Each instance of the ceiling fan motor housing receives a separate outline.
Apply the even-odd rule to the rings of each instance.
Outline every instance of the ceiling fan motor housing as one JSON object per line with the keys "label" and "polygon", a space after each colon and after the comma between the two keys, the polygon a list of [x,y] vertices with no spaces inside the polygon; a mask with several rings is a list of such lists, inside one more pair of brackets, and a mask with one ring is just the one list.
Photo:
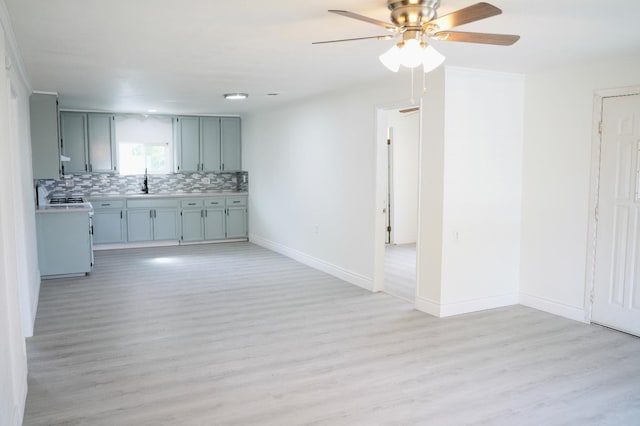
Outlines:
{"label": "ceiling fan motor housing", "polygon": [[440,0],[387,0],[388,7],[391,11],[391,19],[393,23],[401,27],[417,27],[437,17],[437,9],[440,4]]}

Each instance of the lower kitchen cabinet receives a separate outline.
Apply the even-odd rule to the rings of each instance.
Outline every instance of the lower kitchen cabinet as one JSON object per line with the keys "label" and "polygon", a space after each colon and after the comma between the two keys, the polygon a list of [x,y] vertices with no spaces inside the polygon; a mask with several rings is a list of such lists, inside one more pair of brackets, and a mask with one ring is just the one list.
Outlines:
{"label": "lower kitchen cabinet", "polygon": [[213,196],[198,198],[151,198],[139,197],[115,200],[104,198],[89,199],[94,207],[94,244],[109,244],[137,243],[158,241],[195,242],[246,239],[248,235],[247,230],[247,195],[237,196]]}
{"label": "lower kitchen cabinet", "polygon": [[189,199],[181,201],[182,242],[192,242],[247,238],[247,211],[246,206],[247,196],[235,196],[233,197],[213,197],[205,199]]}
{"label": "lower kitchen cabinet", "polygon": [[177,209],[158,208],[160,209],[132,209],[127,211],[127,233],[129,242],[159,241],[162,240],[179,240],[178,214]]}
{"label": "lower kitchen cabinet", "polygon": [[127,242],[134,242],[156,241],[167,240],[179,240],[180,232],[179,233],[178,204],[176,199],[150,200],[137,200],[127,200]]}
{"label": "lower kitchen cabinet", "polygon": [[226,238],[232,239],[233,238],[247,238],[247,211],[246,207],[227,207],[226,226]]}
{"label": "lower kitchen cabinet", "polygon": [[89,212],[77,212],[61,211],[48,213],[36,213],[36,220],[38,255],[38,263],[41,276],[48,277],[71,275],[82,275],[90,272],[93,265],[93,258]]}
{"label": "lower kitchen cabinet", "polygon": [[94,208],[93,225],[93,230],[94,244],[112,244],[123,243],[127,240],[124,210],[125,200],[110,200],[106,201],[90,200]]}
{"label": "lower kitchen cabinet", "polygon": [[210,208],[205,210],[204,209],[205,240],[221,240],[227,238],[226,231],[225,209],[221,208]]}

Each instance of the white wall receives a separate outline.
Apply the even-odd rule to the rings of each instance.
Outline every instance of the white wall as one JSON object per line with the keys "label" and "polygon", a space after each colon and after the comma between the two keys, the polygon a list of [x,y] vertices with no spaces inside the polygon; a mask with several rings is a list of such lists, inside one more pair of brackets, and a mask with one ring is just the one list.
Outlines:
{"label": "white wall", "polygon": [[3,160],[3,165],[0,169],[0,253],[0,425],[21,425],[27,389],[27,363],[24,336],[32,335],[39,291],[40,279],[37,264],[37,254],[35,232],[35,217],[32,184],[28,97],[31,90],[24,76],[4,2],[0,0],[0,21],[2,25],[0,48],[3,64],[0,85],[0,156]]}
{"label": "white wall", "polygon": [[585,319],[585,272],[587,268],[587,250],[592,132],[593,98],[596,90],[636,85],[640,85],[640,58],[631,58],[627,60],[611,61],[527,77],[526,86],[524,158],[523,167],[522,240],[520,281],[521,287],[520,303],[578,320]]}
{"label": "white wall", "polygon": [[418,218],[419,146],[420,137],[419,133],[420,123],[420,112],[402,113],[397,110],[387,111],[387,122],[392,132],[392,203],[392,244],[404,244],[415,243],[417,239]]}
{"label": "white wall", "polygon": [[390,74],[385,80],[305,100],[283,107],[260,111],[243,117],[243,164],[250,176],[250,240],[276,250],[368,289],[373,289],[374,259],[374,208],[376,197],[376,108],[407,105],[409,73]]}
{"label": "white wall", "polygon": [[524,77],[517,75],[447,67],[445,89],[442,230],[442,261],[441,294],[439,300],[427,299],[426,311],[443,316],[518,303],[522,153],[523,135]]}

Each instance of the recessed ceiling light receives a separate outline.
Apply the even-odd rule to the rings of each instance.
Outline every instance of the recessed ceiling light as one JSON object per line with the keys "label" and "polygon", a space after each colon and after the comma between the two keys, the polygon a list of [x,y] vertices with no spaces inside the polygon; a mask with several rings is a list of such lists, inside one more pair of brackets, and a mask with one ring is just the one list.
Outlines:
{"label": "recessed ceiling light", "polygon": [[157,112],[157,109],[148,109],[149,114],[150,113],[154,113]]}
{"label": "recessed ceiling light", "polygon": [[249,95],[246,93],[228,93],[223,95],[225,99],[232,100],[237,100],[244,99],[248,98]]}

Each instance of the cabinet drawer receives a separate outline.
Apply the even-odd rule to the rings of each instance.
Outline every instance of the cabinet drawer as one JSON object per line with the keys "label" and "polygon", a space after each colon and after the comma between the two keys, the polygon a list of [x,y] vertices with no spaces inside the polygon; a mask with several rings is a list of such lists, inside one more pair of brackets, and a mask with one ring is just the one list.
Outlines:
{"label": "cabinet drawer", "polygon": [[222,198],[213,198],[204,200],[206,208],[207,207],[223,207],[225,204],[225,198],[220,197]]}
{"label": "cabinet drawer", "polygon": [[165,207],[170,208],[178,208],[178,199],[131,199],[126,202],[128,208],[161,208]]}
{"label": "cabinet drawer", "polygon": [[95,210],[96,209],[123,209],[124,207],[124,200],[90,200],[91,203]]}
{"label": "cabinet drawer", "polygon": [[240,197],[227,197],[226,200],[226,205],[227,207],[238,206],[246,206],[247,204],[247,197],[242,196]]}
{"label": "cabinet drawer", "polygon": [[199,199],[189,199],[185,200],[181,200],[181,207],[184,208],[201,208],[203,205],[203,200]]}

